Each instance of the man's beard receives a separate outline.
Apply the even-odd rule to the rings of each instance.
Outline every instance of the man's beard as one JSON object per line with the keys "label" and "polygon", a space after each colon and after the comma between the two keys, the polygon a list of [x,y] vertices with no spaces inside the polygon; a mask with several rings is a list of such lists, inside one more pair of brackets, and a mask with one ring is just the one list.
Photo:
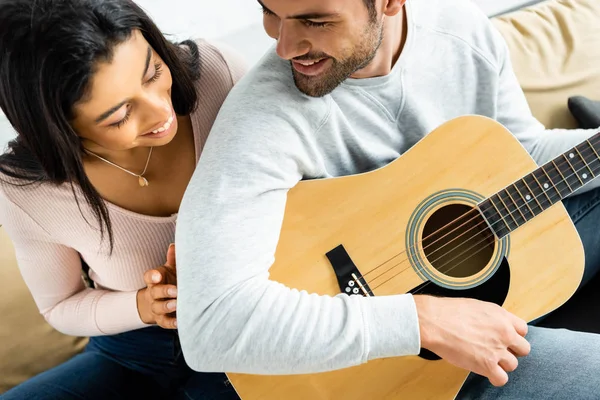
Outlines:
{"label": "man's beard", "polygon": [[301,74],[292,67],[294,81],[297,88],[303,93],[312,97],[321,97],[330,93],[355,72],[367,66],[374,58],[383,40],[383,24],[379,24],[371,23],[362,36],[362,40],[355,48],[353,52],[349,57],[339,60],[337,60],[324,53],[316,54],[309,54],[296,58],[296,60],[312,60],[320,58],[332,58],[332,65],[325,73],[315,77]]}

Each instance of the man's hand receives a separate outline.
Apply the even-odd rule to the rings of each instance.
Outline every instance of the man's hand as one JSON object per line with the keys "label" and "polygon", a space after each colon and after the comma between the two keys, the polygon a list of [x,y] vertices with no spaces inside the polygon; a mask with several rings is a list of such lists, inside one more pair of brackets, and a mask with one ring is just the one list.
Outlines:
{"label": "man's hand", "polygon": [[526,322],[497,305],[490,303],[466,298],[438,298],[430,296],[414,295],[418,313],[422,347],[428,349],[452,364],[488,378],[493,386],[502,386],[508,382],[508,372],[514,371],[518,365],[517,357],[529,355],[531,345],[525,338],[528,329]]}
{"label": "man's hand", "polygon": [[167,252],[167,257],[165,265],[156,268],[148,271],[144,275],[144,280],[147,287],[139,291],[137,296],[138,310],[142,321],[149,324],[155,323],[164,328],[169,329],[176,329],[176,313],[177,283],[175,253],[175,245],[170,245]]}

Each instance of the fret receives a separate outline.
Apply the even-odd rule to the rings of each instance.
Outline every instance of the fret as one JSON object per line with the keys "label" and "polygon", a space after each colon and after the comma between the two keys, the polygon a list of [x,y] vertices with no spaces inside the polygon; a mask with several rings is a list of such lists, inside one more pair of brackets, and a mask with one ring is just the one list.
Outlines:
{"label": "fret", "polygon": [[496,198],[496,202],[499,201],[500,203],[498,206],[505,217],[505,219],[509,221],[514,223],[514,227],[512,226],[508,226],[512,229],[510,230],[515,229],[519,226],[519,224],[513,213],[509,208],[502,198],[500,192],[490,198],[490,199],[493,203],[494,196]]}
{"label": "fret", "polygon": [[[580,144],[583,146],[587,145],[592,151],[593,154],[591,154],[587,157],[589,161],[587,166],[593,167],[590,170],[595,178],[596,177],[600,174],[600,156],[589,140],[585,141],[587,142]],[[596,172],[593,171],[595,170]]]}
{"label": "fret", "polygon": [[[559,199],[563,199],[565,197],[570,194],[570,190],[566,183],[562,179],[559,172],[552,163],[548,163],[539,169],[544,173],[548,180],[551,184]],[[550,177],[553,174],[552,169],[555,169],[556,173],[554,178]],[[561,188],[561,183],[564,188],[565,192],[564,196]],[[547,172],[546,168],[550,169]],[[558,200],[554,201],[557,202]]]}
{"label": "fret", "polygon": [[525,176],[521,179],[501,190],[479,204],[479,211],[498,238],[502,238],[542,212],[580,188],[593,179],[600,175],[600,132],[592,138],[581,143]]}
{"label": "fret", "polygon": [[527,220],[524,215],[519,208],[506,189],[501,191],[497,195],[500,200],[506,209],[508,209],[510,214],[512,218],[516,223],[517,227],[523,225]]}
{"label": "fret", "polygon": [[[577,167],[578,168],[578,172],[584,181],[585,182],[589,181],[591,178],[595,178],[595,175],[589,165],[590,161],[585,159],[582,154],[576,145],[575,149],[583,165],[581,168]],[[585,176],[586,172],[590,176]]]}
{"label": "fret", "polygon": [[[541,211],[545,210],[548,206],[548,199],[542,195],[542,191],[543,193],[543,188],[536,184],[535,180],[533,180],[529,174],[521,180],[525,185],[533,197],[535,202],[538,204],[541,209]],[[537,188],[539,189],[539,194],[534,190]],[[528,183],[527,178],[530,178]]]}
{"label": "fret", "polygon": [[600,132],[599,132],[593,136],[586,141],[594,148],[599,155],[600,153]]}
{"label": "fret", "polygon": [[[580,163],[576,163],[575,168],[577,168],[577,174],[583,183],[582,182],[582,186],[586,184],[596,177],[596,175],[590,166],[590,164],[597,160],[595,154],[592,152],[586,151],[582,147],[587,147],[585,142],[584,142],[574,147],[575,151],[577,154],[576,160],[581,161]],[[584,158],[584,154],[586,155]]]}
{"label": "fret", "polygon": [[553,165],[553,166],[560,175],[562,179],[562,182],[568,187],[569,191],[569,192],[573,192],[573,190],[571,186],[569,184],[561,170],[558,167],[556,163],[555,163],[553,159],[551,162]]}
{"label": "fret", "polygon": [[589,141],[585,141],[575,146],[575,149],[579,154],[583,161],[586,165],[588,167],[588,171],[594,175],[598,175],[593,172],[592,165],[597,164],[599,160],[596,150],[591,146]]}
{"label": "fret", "polygon": [[600,158],[600,156],[597,154],[600,154],[600,144],[600,139],[599,141],[600,135],[600,131],[599,133],[588,139],[587,141],[595,152],[597,157]]}
{"label": "fret", "polygon": [[535,170],[531,175],[540,189],[543,194],[549,203],[548,207],[556,202],[560,200],[560,195],[556,195],[551,196],[547,191],[553,191],[553,188],[550,183],[547,182],[545,176],[536,176],[536,172],[540,174],[539,170]]}
{"label": "fret", "polygon": [[600,156],[590,141],[591,140],[586,140],[586,142],[592,150],[598,160],[600,160]]}
{"label": "fret", "polygon": [[575,188],[575,191],[583,185],[583,181],[579,178],[577,171],[569,160],[569,158],[574,158],[575,154],[571,151],[568,156],[568,158],[566,154],[563,154],[563,156],[569,166],[571,170],[571,172],[567,176],[567,180],[568,180],[575,175],[576,179],[570,181],[570,186],[574,188]]}
{"label": "fret", "polygon": [[495,207],[491,206],[491,201],[488,199],[479,204],[479,209],[484,218],[488,223],[491,229],[495,232],[497,237],[501,238],[511,232],[504,222],[502,218]]}
{"label": "fret", "polygon": [[[491,204],[495,207],[499,214],[502,218],[505,224],[509,228],[509,232],[515,229],[519,226],[516,221],[512,215],[509,209],[504,205],[502,201],[498,201],[498,194],[494,195],[489,198]],[[496,201],[494,201],[494,197],[497,197]]]}
{"label": "fret", "polygon": [[571,164],[576,172],[575,172],[582,186],[591,180],[594,176],[594,175],[582,154],[576,145],[569,154]]}
{"label": "fret", "polygon": [[534,177],[530,173],[530,175],[525,176],[522,180],[533,195],[535,200],[540,207],[542,211],[548,208],[553,204],[545,192],[544,189]]}
{"label": "fret", "polygon": [[523,197],[533,216],[540,214],[543,210],[540,203],[536,200],[534,195],[523,180],[519,180],[514,184]]}
{"label": "fret", "polygon": [[514,202],[526,221],[532,219],[535,215],[527,203],[524,196],[519,192],[517,187],[514,184],[507,187],[506,191]]}

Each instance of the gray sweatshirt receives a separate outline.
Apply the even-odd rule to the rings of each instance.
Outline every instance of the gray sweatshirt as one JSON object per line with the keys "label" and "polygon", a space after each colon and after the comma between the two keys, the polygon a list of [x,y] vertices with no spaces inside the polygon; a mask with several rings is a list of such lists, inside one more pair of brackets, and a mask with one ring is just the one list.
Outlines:
{"label": "gray sweatshirt", "polygon": [[405,294],[367,298],[345,295],[321,296],[290,288],[269,279],[284,212],[287,191],[303,179],[316,179],[361,173],[379,168],[399,157],[433,129],[452,118],[468,114],[479,114],[498,120],[516,136],[538,163],[543,163],[595,133],[591,131],[547,131],[532,115],[511,66],[506,44],[485,15],[468,0],[409,0],[407,6],[408,34],[405,48],[388,76],[356,80],[350,78],[329,95],[316,99],[301,94],[294,85],[290,63],[277,57],[273,49],[234,87],[220,112],[206,144],[197,169],[182,202],[176,233],[178,281],[178,328],[185,359],[194,370],[270,374],[290,374],[326,371],[357,365],[376,358],[418,354],[420,346],[418,319],[413,297]]}

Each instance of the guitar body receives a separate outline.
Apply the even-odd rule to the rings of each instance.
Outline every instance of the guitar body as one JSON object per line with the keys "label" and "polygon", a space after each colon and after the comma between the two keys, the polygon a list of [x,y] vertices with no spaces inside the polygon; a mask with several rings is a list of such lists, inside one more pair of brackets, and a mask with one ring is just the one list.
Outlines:
{"label": "guitar body", "polygon": [[[491,236],[489,226],[471,221],[461,237],[446,230],[447,236],[437,235],[438,242],[424,241],[469,209],[480,222],[475,205],[537,168],[536,164],[512,134],[489,118],[469,116],[455,119],[437,128],[401,157],[384,167],[368,173],[331,179],[302,181],[289,192],[275,263],[270,270],[271,279],[308,292],[334,296],[342,291],[326,253],[342,244],[375,296],[405,293],[435,293],[447,296],[473,297],[496,302],[523,319],[531,321],[557,308],[570,298],[581,281],[584,265],[584,251],[577,232],[561,202],[555,204],[502,239]],[[467,371],[455,367],[443,360],[429,360],[418,356],[374,360],[362,365],[332,372],[305,375],[267,376],[227,374],[242,400],[300,399],[307,400],[454,399],[468,375]]]}

